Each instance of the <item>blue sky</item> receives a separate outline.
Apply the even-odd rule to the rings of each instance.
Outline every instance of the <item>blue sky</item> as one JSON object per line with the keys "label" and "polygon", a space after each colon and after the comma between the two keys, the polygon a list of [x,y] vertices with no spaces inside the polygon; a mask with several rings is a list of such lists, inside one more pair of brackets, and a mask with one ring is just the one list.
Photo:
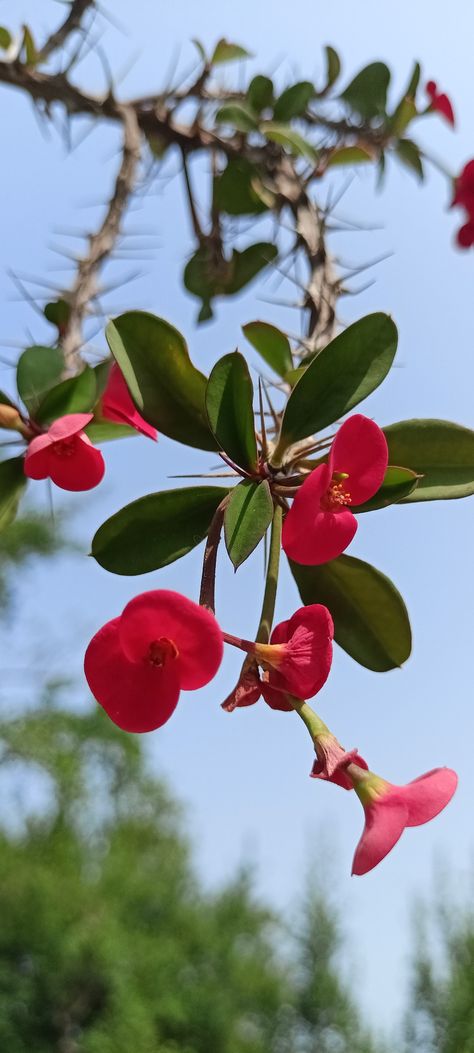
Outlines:
{"label": "blue sky", "polygon": [[[392,1026],[402,1003],[410,938],[410,913],[414,896],[429,890],[440,859],[461,873],[469,867],[473,844],[472,699],[472,505],[467,501],[393,508],[364,517],[350,553],[369,560],[392,578],[406,599],[413,624],[414,652],[405,668],[382,676],[363,670],[337,649],[330,680],[317,702],[321,714],[347,746],[357,745],[377,772],[402,783],[435,765],[448,764],[460,772],[460,789],[450,808],[431,825],[406,834],[392,855],[368,877],[350,880],[350,864],[363,819],[356,798],[310,780],[311,748],[296,716],[274,713],[262,704],[227,717],[219,708],[239,662],[230,654],[214,683],[194,697],[185,694],[171,722],[146,742],[155,771],[165,772],[188,807],[188,823],[203,876],[212,884],[232,874],[243,857],[254,861],[259,889],[281,907],[296,901],[306,871],[325,872],[328,854],[334,857],[333,878],[350,937],[348,961],[365,980],[358,993],[377,1024]],[[378,2],[268,3],[176,2],[166,8],[141,0],[132,4],[114,0],[113,15],[128,28],[125,34],[109,26],[102,42],[118,72],[137,59],[119,89],[123,97],[162,87],[171,68],[189,69],[195,58],[188,41],[196,35],[208,46],[224,35],[248,47],[259,59],[246,67],[272,73],[282,86],[298,76],[317,77],[324,43],[333,43],[343,56],[345,78],[372,59],[384,59],[393,68],[396,89],[404,85],[414,57],[420,59],[426,79],[435,78],[454,100],[458,121],[456,134],[435,117],[423,124],[419,138],[455,173],[474,152],[474,122],[470,71],[474,13],[458,0],[450,3],[448,28],[444,7],[422,0],[385,7]],[[332,250],[350,266],[393,251],[373,272],[376,284],[340,304],[345,322],[376,309],[391,312],[400,329],[400,344],[394,371],[362,409],[382,423],[418,416],[442,417],[473,427],[474,256],[452,246],[458,217],[450,211],[447,181],[433,171],[422,190],[410,175],[391,166],[384,192],[375,195],[373,172],[357,172],[338,209],[341,215],[380,227],[377,231],[333,235]],[[45,338],[46,329],[26,304],[16,301],[7,269],[66,285],[69,273],[48,246],[61,240],[54,230],[95,228],[117,164],[117,130],[101,127],[69,156],[55,131],[45,138],[26,98],[3,87],[0,93],[3,157],[1,172],[2,238],[0,253],[1,340],[24,343]],[[34,568],[20,584],[13,620],[2,635],[5,648],[2,703],[11,707],[17,697],[29,698],[41,672],[58,668],[80,678],[83,649],[92,633],[138,591],[164,585],[197,597],[200,555],[194,553],[160,573],[133,579],[111,577],[84,556],[62,556],[52,565]],[[291,288],[275,290],[274,278],[218,309],[212,325],[195,330],[196,303],[181,288],[181,265],[191,247],[189,222],[180,184],[174,180],[135,206],[127,227],[152,231],[157,243],[154,259],[144,262],[145,276],[109,297],[111,313],[139,306],[166,317],[187,336],[193,359],[204,369],[243,341],[239,326],[259,316],[292,331],[298,326],[297,313],[263,303],[261,297],[291,297]],[[171,473],[207,469],[212,460],[161,439],[157,447],[138,439],[106,447],[107,476],[99,491],[69,498],[57,492],[56,508],[68,507],[83,553],[102,520],[134,497],[173,484]],[[235,576],[222,558],[217,613],[226,630],[249,634],[258,617],[261,560],[257,554]],[[61,17],[60,5],[46,0],[2,0],[0,22],[13,28],[26,21],[41,34]],[[277,615],[286,616],[299,605],[294,585],[283,576]],[[105,81],[98,59],[90,57],[82,75],[98,91]],[[81,705],[89,705],[81,679],[74,695]],[[3,363],[0,384],[8,387],[11,372]],[[46,508],[46,490],[37,485],[37,503]],[[0,348],[4,360],[15,359],[14,348]],[[17,671],[30,664],[20,690]],[[127,272],[117,263],[111,278]],[[81,120],[76,126],[78,136],[88,127]],[[79,252],[81,242],[62,241]]]}

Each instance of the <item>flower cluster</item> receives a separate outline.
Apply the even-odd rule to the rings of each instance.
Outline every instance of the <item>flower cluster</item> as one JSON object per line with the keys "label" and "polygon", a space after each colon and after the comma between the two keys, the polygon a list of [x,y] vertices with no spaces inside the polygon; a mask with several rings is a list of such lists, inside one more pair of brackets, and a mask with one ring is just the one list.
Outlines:
{"label": "flower cluster", "polygon": [[[105,471],[104,456],[93,444],[84,430],[97,416],[101,419],[125,424],[156,441],[157,430],[147,423],[136,410],[118,366],[114,364],[110,371],[108,382],[97,413],[71,413],[56,419],[46,431],[42,431],[30,421],[26,431],[17,410],[11,407],[2,407],[6,411],[11,410],[17,422],[13,425],[30,439],[24,459],[24,470],[27,477],[36,480],[49,478],[59,487],[68,491],[85,491],[93,488],[101,482]],[[7,426],[12,427],[11,423],[7,420]]]}
{"label": "flower cluster", "polygon": [[[210,610],[169,589],[144,592],[128,603],[120,616],[105,624],[91,640],[85,655],[85,673],[92,693],[118,727],[128,732],[148,732],[162,726],[175,710],[181,690],[194,690],[208,684],[219,670],[224,642],[243,651],[246,657],[237,685],[221,706],[228,712],[255,704],[261,697],[272,710],[298,713],[308,728],[317,756],[310,775],[356,792],[365,811],[365,827],[354,857],[353,874],[363,874],[374,868],[394,846],[406,827],[420,825],[434,818],[447,804],[456,790],[457,776],[448,768],[435,769],[405,786],[395,786],[371,772],[356,749],[347,752],[306,702],[322,689],[331,669],[334,626],[330,611],[323,604],[309,604],[275,626],[270,636],[265,630],[254,641],[242,639],[223,631]],[[371,419],[355,414],[340,427],[330,449],[327,460],[316,466],[304,480],[284,521],[282,545],[291,558],[302,563],[320,564],[338,556],[352,540],[357,527],[354,511],[375,494],[383,483],[388,457],[385,435]]]}

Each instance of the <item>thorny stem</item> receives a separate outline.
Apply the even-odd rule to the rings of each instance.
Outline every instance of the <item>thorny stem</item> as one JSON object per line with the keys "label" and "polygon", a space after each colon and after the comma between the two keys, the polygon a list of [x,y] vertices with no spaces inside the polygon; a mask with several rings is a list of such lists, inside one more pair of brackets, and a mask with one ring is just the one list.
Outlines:
{"label": "thorny stem", "polygon": [[218,506],[210,525],[205,548],[202,573],[199,603],[215,614],[215,583],[217,556],[221,535],[225,510],[231,495],[227,494]]}

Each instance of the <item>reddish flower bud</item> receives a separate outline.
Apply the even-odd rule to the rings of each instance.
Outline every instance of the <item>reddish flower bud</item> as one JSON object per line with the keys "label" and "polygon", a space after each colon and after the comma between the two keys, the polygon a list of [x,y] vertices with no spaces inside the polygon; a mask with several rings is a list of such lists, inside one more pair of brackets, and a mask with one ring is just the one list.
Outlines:
{"label": "reddish flower bud", "polygon": [[328,461],[313,470],[298,491],[283,523],[282,544],[288,557],[301,564],[310,565],[322,564],[337,557],[348,547],[357,530],[357,522],[349,506],[361,504],[373,496],[382,484],[388,461],[388,449],[384,433],[374,422],[362,415],[356,414],[345,421],[338,431],[331,448]]}
{"label": "reddish flower bud", "polygon": [[153,730],[163,725],[172,714],[177,704],[181,690],[193,690],[204,686],[215,676],[221,662],[223,650],[222,633],[213,614],[180,594],[167,590],[153,590],[141,594],[128,603],[121,616],[105,624],[92,639],[86,651],[84,666],[86,678],[93,694],[115,724],[126,731],[139,733]]}
{"label": "reddish flower bud", "polygon": [[95,447],[82,430],[92,419],[92,414],[82,414],[78,413],[64,416],[56,420],[45,433],[38,436],[30,442],[25,455],[24,470],[28,477],[35,480],[49,478],[60,488],[70,491],[81,491],[91,489],[99,484],[104,474],[105,468],[102,453]]}
{"label": "reddish flower bud", "polygon": [[102,398],[101,409],[102,416],[106,419],[131,426],[144,435],[156,441],[157,437],[157,430],[145,421],[136,408],[130,395],[128,388],[118,365],[114,363],[111,368],[106,389]]}
{"label": "reddish flower bud", "polygon": [[352,766],[348,773],[364,808],[365,816],[365,826],[354,856],[352,874],[362,875],[368,872],[384,859],[398,841],[406,827],[422,825],[437,816],[448,804],[455,792],[458,780],[455,772],[447,768],[433,769],[404,786],[393,785],[370,772],[365,772]]}
{"label": "reddish flower bud", "polygon": [[439,113],[453,126],[455,125],[455,119],[452,104],[448,96],[444,93],[438,92],[437,83],[431,80],[426,85],[426,91],[430,99],[431,103],[430,109]]}

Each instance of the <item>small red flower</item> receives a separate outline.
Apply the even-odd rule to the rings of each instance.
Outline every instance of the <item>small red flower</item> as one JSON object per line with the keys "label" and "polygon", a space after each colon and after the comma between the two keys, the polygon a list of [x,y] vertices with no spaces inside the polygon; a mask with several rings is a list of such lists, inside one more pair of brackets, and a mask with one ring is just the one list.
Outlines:
{"label": "small red flower", "polygon": [[92,414],[77,414],[66,415],[54,421],[46,433],[36,437],[29,443],[24,460],[24,472],[30,478],[36,480],[50,478],[60,488],[70,491],[81,491],[91,489],[99,484],[104,474],[105,466],[102,454],[91,442],[82,429],[92,420]]}
{"label": "small red flower", "polygon": [[462,248],[471,248],[474,244],[474,220],[468,220],[459,230],[457,233],[456,238],[458,246]]}
{"label": "small red flower", "polygon": [[375,494],[382,484],[388,461],[388,449],[384,434],[374,422],[362,415],[356,414],[342,424],[331,447],[328,462],[320,465],[313,470],[298,491],[283,524],[282,545],[288,557],[301,564],[310,565],[322,564],[337,557],[348,547],[356,532],[358,524],[349,506],[362,504]]}
{"label": "small red flower", "polygon": [[365,816],[365,827],[354,856],[352,874],[363,875],[379,864],[397,843],[406,827],[422,825],[437,816],[448,804],[455,792],[458,780],[455,772],[446,767],[433,769],[404,786],[394,786],[370,772],[364,772],[351,766],[349,773],[354,787],[364,808]]}
{"label": "small red flower", "polygon": [[86,651],[84,666],[86,678],[92,693],[116,725],[128,732],[147,732],[162,726],[171,716],[177,704],[181,690],[192,690],[205,686],[215,675],[221,662],[223,650],[222,633],[213,614],[180,594],[167,590],[154,590],[140,594],[128,603],[121,616],[105,624],[92,639]]}
{"label": "small red flower", "polygon": [[430,99],[431,103],[430,109],[439,113],[444,116],[447,121],[453,126],[455,125],[455,119],[452,104],[448,96],[444,93],[438,92],[437,83],[431,80],[426,85],[426,91]]}
{"label": "small red flower", "polygon": [[247,651],[265,671],[261,681],[255,668],[245,670],[236,687],[224,704],[224,708],[231,712],[237,706],[253,704],[262,695],[272,708],[290,712],[294,708],[286,696],[291,695],[301,699],[313,697],[323,686],[329,674],[332,660],[332,644],[334,629],[331,615],[325,606],[316,604],[298,609],[293,616],[275,627],[268,644],[243,640],[224,633],[224,640]]}
{"label": "small red flower", "polygon": [[469,248],[474,245],[474,159],[466,164],[454,183],[454,195],[451,203],[451,207],[459,205],[466,210],[466,220],[459,230],[456,237],[457,243],[460,248]]}
{"label": "small red flower", "polygon": [[118,365],[114,363],[111,368],[106,389],[102,398],[101,411],[103,417],[109,420],[128,425],[155,441],[157,440],[157,430],[145,421],[134,405],[125,381]]}

